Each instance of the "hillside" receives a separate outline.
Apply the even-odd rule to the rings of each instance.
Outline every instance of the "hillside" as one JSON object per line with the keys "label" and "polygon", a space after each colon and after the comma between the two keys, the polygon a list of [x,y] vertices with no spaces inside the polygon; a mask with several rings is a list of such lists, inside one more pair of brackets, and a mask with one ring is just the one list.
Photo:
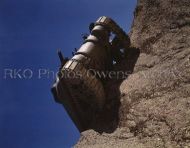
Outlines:
{"label": "hillside", "polygon": [[83,132],[79,141],[75,147],[80,148],[90,147],[91,148],[121,147],[146,148],[160,147],[161,148],[190,147],[190,4],[189,0],[139,0],[134,15],[134,19],[130,34],[130,38],[133,46],[130,50],[128,58],[123,61],[122,64],[117,66],[116,69],[128,70],[132,71],[132,74],[126,79],[120,82],[113,81],[109,82],[108,88],[107,92],[115,92],[108,95],[108,100],[113,100],[108,103],[104,112],[94,123],[94,129]]}

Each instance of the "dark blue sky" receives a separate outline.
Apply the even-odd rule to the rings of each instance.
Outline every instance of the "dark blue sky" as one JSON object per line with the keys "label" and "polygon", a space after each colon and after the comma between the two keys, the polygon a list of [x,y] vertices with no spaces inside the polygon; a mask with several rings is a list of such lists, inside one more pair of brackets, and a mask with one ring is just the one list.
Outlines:
{"label": "dark blue sky", "polygon": [[[81,33],[88,33],[88,27],[89,23],[94,21],[100,16],[104,15],[112,18],[127,32],[129,31],[132,21],[136,0],[98,0],[94,1],[86,0],[0,0],[0,148],[64,148],[71,147],[78,139],[80,135],[76,128],[61,105],[54,102],[53,96],[50,91],[51,86],[54,80],[53,78],[48,78],[48,75],[43,75],[42,79],[38,79],[39,69],[45,69],[50,71],[54,71],[58,70],[59,64],[59,60],[56,53],[56,48],[61,48],[63,52],[66,56],[71,56],[71,52],[75,47],[79,48],[82,42]],[[5,78],[5,69],[19,69],[23,70],[28,69],[32,70],[33,74],[32,79],[21,79],[19,78],[13,79],[9,77]]]}

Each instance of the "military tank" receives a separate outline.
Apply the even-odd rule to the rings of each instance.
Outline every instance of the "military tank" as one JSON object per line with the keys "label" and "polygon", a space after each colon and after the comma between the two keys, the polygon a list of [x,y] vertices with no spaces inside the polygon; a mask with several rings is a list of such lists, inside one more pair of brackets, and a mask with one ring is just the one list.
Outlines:
{"label": "military tank", "polygon": [[59,56],[61,60],[61,66],[55,82],[52,88],[52,92],[56,101],[57,102],[62,104],[79,130],[81,132],[89,128],[90,128],[90,124],[93,120],[96,114],[100,113],[103,108],[105,104],[106,96],[104,89],[104,84],[106,83],[106,79],[96,75],[96,71],[102,72],[112,70],[114,63],[119,63],[125,55],[125,51],[129,48],[130,44],[130,40],[127,34],[110,18],[103,16],[98,19],[95,23],[91,23],[89,27],[90,35],[86,37],[83,43],[79,49],[74,53],[72,59],[64,58],[59,51]]}

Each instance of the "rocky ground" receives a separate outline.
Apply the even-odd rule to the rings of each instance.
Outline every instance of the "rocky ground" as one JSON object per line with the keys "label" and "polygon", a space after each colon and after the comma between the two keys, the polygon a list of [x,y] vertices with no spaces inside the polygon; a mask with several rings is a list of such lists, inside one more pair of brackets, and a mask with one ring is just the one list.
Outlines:
{"label": "rocky ground", "polygon": [[[166,148],[190,147],[190,4],[189,0],[139,0],[134,15],[134,20],[130,34],[132,46],[141,51],[137,58],[137,52],[128,58],[133,61],[135,54],[136,56],[134,68],[132,65],[133,73],[126,79],[120,82],[110,82],[117,90],[117,99],[114,104],[112,98],[112,106],[108,102],[107,109],[107,113],[103,114],[101,118],[108,117],[109,119],[93,123],[97,125],[97,127],[93,129],[83,132],[79,141],[75,146],[77,148],[97,148],[111,148],[109,147],[120,148],[151,148],[155,147]],[[128,70],[129,61],[125,60],[118,68],[123,70]],[[114,95],[108,95],[108,100]],[[115,105],[118,107],[113,107]]]}

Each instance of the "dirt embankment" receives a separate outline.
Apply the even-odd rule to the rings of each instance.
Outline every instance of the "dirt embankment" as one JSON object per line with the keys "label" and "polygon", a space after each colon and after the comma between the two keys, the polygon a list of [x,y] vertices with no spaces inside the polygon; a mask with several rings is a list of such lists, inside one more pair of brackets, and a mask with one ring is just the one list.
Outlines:
{"label": "dirt embankment", "polygon": [[[94,147],[102,148],[119,147],[148,148],[159,147],[161,148],[190,147],[190,4],[189,0],[139,0],[135,12],[135,16],[132,28],[130,34],[132,45],[140,50],[140,53],[133,69],[133,73],[126,79],[119,83],[119,85],[115,85],[119,91],[119,106],[113,115],[114,117],[108,122],[114,127],[112,131],[107,132],[105,126],[107,125],[99,124],[99,129],[103,130],[101,132],[90,130],[83,132],[78,144],[74,147],[82,148],[87,147],[93,148]],[[124,71],[129,63],[124,60],[122,66],[120,66]],[[111,107],[112,111],[117,108]],[[133,55],[129,58],[133,59]]]}

